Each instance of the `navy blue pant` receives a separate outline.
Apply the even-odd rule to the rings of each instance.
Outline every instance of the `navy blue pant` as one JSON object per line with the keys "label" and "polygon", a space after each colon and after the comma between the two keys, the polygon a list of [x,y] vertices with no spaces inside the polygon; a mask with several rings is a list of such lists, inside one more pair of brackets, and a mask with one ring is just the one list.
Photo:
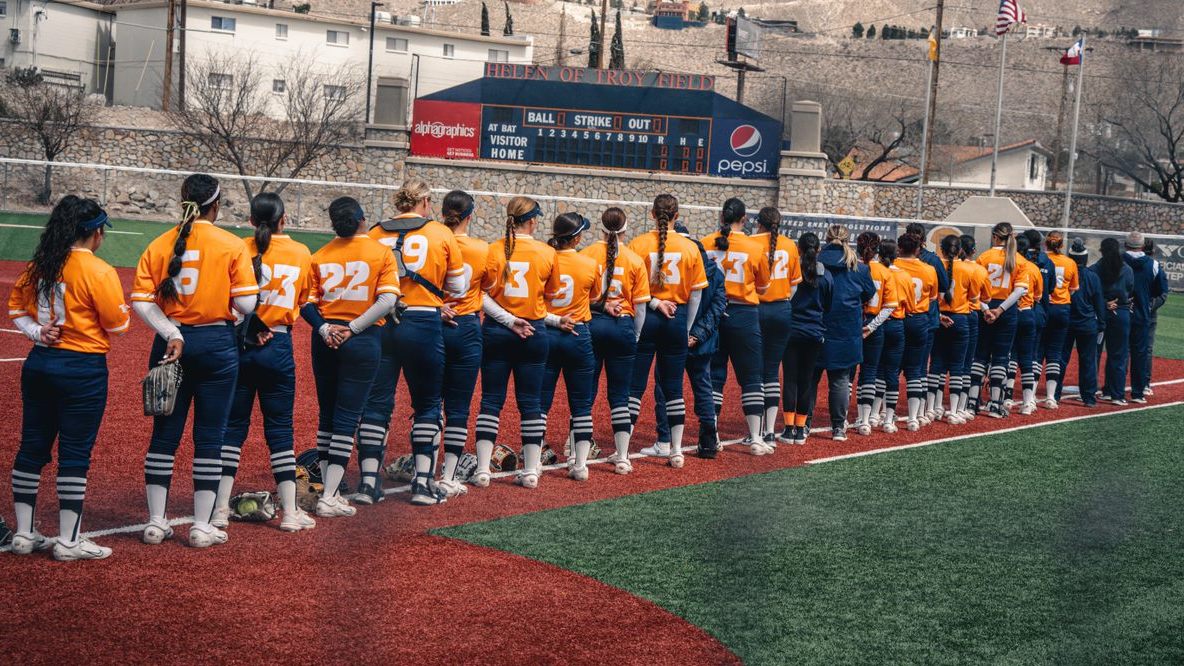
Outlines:
{"label": "navy blue pant", "polygon": [[[1018,308],[1014,306],[1003,311],[999,318],[992,323],[981,322],[975,361],[983,364],[1006,369],[1011,356],[1019,322]],[[997,308],[1003,300],[995,300],[990,303],[989,308]]]}
{"label": "navy blue pant", "polygon": [[23,405],[21,442],[16,455],[12,480],[14,501],[35,506],[41,469],[51,461],[54,442],[58,443],[58,473],[57,490],[61,509],[81,512],[92,451],[104,413],[107,400],[108,374],[105,354],[93,354],[34,346],[22,365],[21,390]]}
{"label": "navy blue pant", "polygon": [[[932,332],[929,315],[923,313],[914,315],[906,315],[904,322],[904,348],[902,364],[906,382],[907,394],[909,398],[924,398],[927,376],[928,354]],[[887,380],[890,384],[895,381],[899,381],[898,377],[888,377]]]}
{"label": "navy blue pant", "polygon": [[[1085,405],[1096,405],[1096,393],[1098,386],[1098,337],[1097,330],[1088,330],[1070,329],[1066,342],[1062,350],[1062,368],[1068,369],[1074,346],[1078,349],[1078,383],[1080,397]],[[1056,400],[1060,400],[1063,387],[1063,381],[1057,388]]]}
{"label": "navy blue pant", "polygon": [[496,442],[500,421],[500,414],[505,402],[511,376],[514,382],[515,395],[521,421],[522,445],[541,445],[546,430],[546,416],[542,409],[540,400],[549,350],[550,337],[543,320],[531,321],[535,334],[524,340],[511,330],[488,317],[483,324],[482,397],[476,427],[476,439]]}
{"label": "navy blue pant", "polygon": [[[1038,317],[1034,309],[1019,310],[1018,322],[1013,351],[1013,360],[1021,378],[1021,383],[1024,389],[1033,388],[1035,383],[1034,368],[1039,341],[1037,321]],[[1007,388],[1012,389],[1012,375],[1009,371],[1009,381]]]}
{"label": "navy blue pant", "polygon": [[808,405],[806,412],[811,419],[816,406],[818,389],[824,370],[828,380],[828,409],[831,428],[841,428],[846,426],[848,409],[850,401],[851,368],[825,368],[815,367],[810,387],[806,394]]}
{"label": "navy blue pant", "polygon": [[948,373],[953,386],[960,387],[962,376],[968,374],[969,368],[965,365],[969,340],[970,326],[969,321],[973,315],[967,314],[947,314],[955,322],[949,327],[942,327],[936,331],[934,348],[931,366],[931,372],[941,377]]}
{"label": "navy blue pant", "polygon": [[390,426],[399,374],[404,374],[412,403],[413,421],[410,440],[413,452],[423,454],[432,452],[440,426],[445,357],[442,323],[438,310],[408,310],[403,313],[399,325],[389,321],[380,329],[381,353],[378,367],[361,420],[363,428],[359,433],[359,458],[381,458],[383,454],[383,439]]}
{"label": "navy blue pant", "polygon": [[580,323],[573,330],[576,335],[554,328],[548,328],[549,350],[540,396],[541,409],[544,414],[549,414],[560,374],[564,379],[570,412],[572,433],[576,441],[590,441],[592,437],[592,405],[595,391],[594,386],[596,366],[591,332],[588,324]]}
{"label": "navy blue pant", "polygon": [[765,403],[763,375],[762,341],[758,306],[730,302],[719,325],[719,347],[712,361],[712,373],[713,387],[722,408],[722,396],[727,379],[729,360],[734,369],[741,388],[742,409],[745,416],[762,415]]}
{"label": "navy blue pant", "polygon": [[764,396],[765,409],[778,407],[780,399],[780,367],[788,344],[792,319],[792,306],[789,300],[771,302],[758,305],[761,338],[762,360],[762,384]]}
{"label": "navy blue pant", "polygon": [[[876,383],[879,378],[881,359],[884,351],[885,339],[884,326],[883,324],[871,334],[863,339],[862,348],[863,361],[860,365],[858,383],[859,390],[857,399],[859,404],[871,405],[874,400]],[[866,325],[874,319],[874,315],[865,315],[864,324]]]}
{"label": "navy blue pant", "polygon": [[648,313],[637,345],[630,392],[631,405],[639,406],[649,381],[650,368],[656,363],[656,382],[663,392],[667,426],[683,425],[685,421],[685,404],[683,392],[683,374],[687,366],[688,344],[687,307],[679,304],[673,317],[669,318],[657,312]]}
{"label": "navy blue pant", "polygon": [[[784,372],[784,380],[782,389],[783,409],[786,415],[791,413],[810,417],[813,401],[811,393],[815,391],[814,367],[821,353],[824,342],[820,339],[803,339],[791,338],[783,358]],[[789,420],[786,416],[787,425]]]}
{"label": "navy blue pant", "polygon": [[1132,398],[1142,398],[1150,383],[1151,363],[1150,340],[1150,326],[1147,320],[1136,320],[1132,316],[1130,331],[1130,361],[1130,382]]}
{"label": "navy blue pant", "polygon": [[[715,431],[716,415],[712,392],[713,388],[711,371],[712,367],[712,357],[707,355],[689,354],[686,360],[686,374],[690,384],[694,401],[694,411],[700,425],[700,433]],[[670,442],[670,431],[667,421],[665,402],[665,396],[659,383],[655,381],[654,388],[657,442]],[[715,442],[700,442],[710,445]]]}
{"label": "navy blue pant", "polygon": [[[352,454],[354,439],[378,368],[381,352],[381,330],[372,325],[360,334],[352,337],[336,350],[329,347],[318,333],[312,332],[311,350],[312,364],[319,407],[318,430],[329,435],[331,441],[323,443],[318,436],[318,450],[321,460],[341,466],[347,465]],[[346,322],[330,321],[344,326]]]}
{"label": "navy blue pant", "polygon": [[1106,328],[1104,339],[1106,356],[1105,377],[1103,393],[1111,398],[1120,399],[1125,397],[1125,386],[1130,353],[1131,312],[1121,307],[1115,311],[1107,311]]}
{"label": "navy blue pant", "polygon": [[983,325],[980,311],[972,311],[967,318],[967,323],[968,333],[966,353],[964,357],[964,362],[965,374],[969,375],[971,371],[971,367],[977,354],[977,349],[980,332],[980,327]]}
{"label": "navy blue pant", "polygon": [[291,333],[274,333],[272,339],[264,346],[251,346],[240,351],[238,376],[223,442],[222,453],[223,476],[235,477],[237,471],[242,447],[248,436],[254,404],[257,396],[263,418],[264,434],[271,457],[273,473],[276,482],[295,481],[295,463],[287,460],[293,453],[294,442],[293,427],[293,414],[296,385]]}
{"label": "navy blue pant", "polygon": [[[184,340],[184,349],[180,360],[183,376],[172,415],[154,417],[152,434],[145,462],[145,484],[170,487],[175,453],[180,443],[192,403],[194,417],[192,429],[194,444],[193,478],[195,491],[216,491],[221,477],[221,449],[238,375],[239,353],[233,327],[229,323],[225,325],[179,327]],[[155,367],[166,352],[166,340],[156,335],[149,357],[149,367]]]}
{"label": "navy blue pant", "polygon": [[591,337],[595,364],[593,382],[593,402],[599,389],[600,374],[603,370],[606,375],[606,392],[611,411],[611,419],[614,433],[629,432],[636,416],[630,407],[630,389],[637,344],[634,318],[630,316],[615,317],[602,313],[594,313],[590,325]]}
{"label": "navy blue pant", "polygon": [[1037,363],[1043,363],[1046,375],[1046,379],[1061,382],[1065,367],[1063,363],[1064,349],[1069,336],[1071,309],[1069,304],[1051,304],[1045,308],[1047,316],[1040,347],[1040,355],[1036,358]]}
{"label": "navy blue pant", "polygon": [[905,330],[904,319],[889,318],[879,329],[883,331],[884,339],[884,344],[880,359],[877,386],[877,393],[882,392],[884,396],[886,409],[896,410],[899,393],[899,380],[904,356],[905,342]]}
{"label": "navy blue pant", "polygon": [[483,337],[480,319],[476,312],[454,318],[455,326],[443,326],[443,337],[445,359],[442,392],[442,400],[446,423],[443,441],[445,452],[458,456],[462,454],[467,440],[472,401],[483,357]]}

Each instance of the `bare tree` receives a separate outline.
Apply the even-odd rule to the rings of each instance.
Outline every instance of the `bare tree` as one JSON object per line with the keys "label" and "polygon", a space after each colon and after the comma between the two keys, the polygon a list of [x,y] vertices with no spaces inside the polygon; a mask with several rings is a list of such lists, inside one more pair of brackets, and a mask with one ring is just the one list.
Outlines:
{"label": "bare tree", "polygon": [[1148,56],[1130,58],[1122,64],[1114,92],[1100,96],[1103,100],[1098,107],[1099,130],[1091,137],[1086,152],[1103,166],[1124,175],[1168,202],[1184,202],[1184,164],[1181,149],[1184,138],[1184,56],[1177,54],[1156,54]]}
{"label": "bare tree", "polygon": [[[47,83],[36,68],[13,69],[6,77],[4,85],[0,90],[0,115],[18,121],[13,128],[38,145],[46,162],[53,162],[69,148],[78,135],[80,128],[93,121],[94,107],[87,102],[83,89]],[[48,204],[52,199],[53,164],[46,164],[42,186],[37,195],[37,203]]]}
{"label": "bare tree", "polygon": [[[832,167],[837,170],[839,164],[855,149],[859,151],[860,180],[881,181],[900,176],[905,169],[917,166],[912,163],[919,152],[922,124],[918,117],[919,110],[910,108],[903,100],[871,99],[864,97],[857,99],[831,94],[823,94],[815,96],[823,106],[822,149]],[[882,164],[892,164],[891,168],[878,172],[874,171]]]}
{"label": "bare tree", "polygon": [[[177,128],[190,133],[213,154],[225,160],[241,175],[262,176],[266,178],[296,178],[312,163],[358,136],[363,113],[361,109],[365,85],[350,67],[325,68],[301,53],[274,71],[266,70],[253,55],[227,54],[192,61],[188,69],[186,103],[168,113],[170,120]],[[250,181],[241,180],[248,201],[257,190]],[[257,191],[269,191],[275,183],[264,181],[258,184]],[[281,183],[273,189],[282,193],[288,183]]]}

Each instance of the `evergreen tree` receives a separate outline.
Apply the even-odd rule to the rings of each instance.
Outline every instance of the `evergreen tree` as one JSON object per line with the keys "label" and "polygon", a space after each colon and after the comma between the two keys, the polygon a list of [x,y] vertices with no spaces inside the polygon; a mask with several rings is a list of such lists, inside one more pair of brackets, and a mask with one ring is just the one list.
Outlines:
{"label": "evergreen tree", "polygon": [[490,36],[490,19],[488,9],[484,1],[481,5],[481,36]]}
{"label": "evergreen tree", "polygon": [[615,32],[611,42],[609,69],[625,69],[625,56],[623,42],[621,15],[620,10],[618,10],[615,19]]}
{"label": "evergreen tree", "polygon": [[864,37],[865,29],[861,22],[857,22],[853,27],[852,32],[852,36],[856,39],[860,39]]}
{"label": "evergreen tree", "polygon": [[886,40],[892,38],[890,34],[890,27],[886,24],[881,27],[880,33],[881,39]]}
{"label": "evergreen tree", "polygon": [[740,7],[737,12],[737,16],[740,17],[746,17],[746,15],[745,11],[743,7]]}
{"label": "evergreen tree", "polygon": [[698,13],[698,21],[707,21],[709,17],[709,8],[706,2],[701,2],[699,6]]}
{"label": "evergreen tree", "polygon": [[876,37],[877,31],[876,27],[873,25],[867,29],[866,36],[867,39],[873,39]]}
{"label": "evergreen tree", "polygon": [[600,64],[600,38],[599,23],[594,9],[591,16],[590,44],[588,51],[589,56],[588,65],[589,68],[599,68]]}
{"label": "evergreen tree", "polygon": [[505,26],[503,32],[504,36],[514,36],[513,26],[513,22],[507,0],[505,3]]}

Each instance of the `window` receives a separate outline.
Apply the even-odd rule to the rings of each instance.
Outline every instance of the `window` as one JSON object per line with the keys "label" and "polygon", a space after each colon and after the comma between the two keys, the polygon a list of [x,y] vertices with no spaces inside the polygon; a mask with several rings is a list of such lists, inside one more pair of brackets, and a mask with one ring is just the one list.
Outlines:
{"label": "window", "polygon": [[275,24],[275,39],[280,40],[288,40],[288,24]]}
{"label": "window", "polygon": [[282,94],[286,93],[286,80],[282,79],[273,79],[272,92],[276,94]]}
{"label": "window", "polygon": [[446,43],[443,46],[443,53],[444,57],[449,58],[454,57],[455,49],[454,45]]}
{"label": "window", "polygon": [[1029,180],[1037,180],[1039,176],[1039,156],[1035,154],[1029,154]]}
{"label": "window", "polygon": [[388,37],[386,40],[386,50],[390,52],[407,52],[409,49],[409,44],[407,39],[403,38]]}
{"label": "window", "polygon": [[349,42],[349,33],[346,31],[332,30],[328,30],[326,40],[327,44],[339,46],[348,46]]}
{"label": "window", "polygon": [[0,1],[0,17],[5,17],[7,14],[7,1]]}
{"label": "window", "polygon": [[407,125],[408,97],[408,83],[407,79],[379,77],[377,83],[374,110],[374,123],[378,125],[403,126]]}
{"label": "window", "polygon": [[231,74],[213,73],[208,74],[208,82],[211,88],[218,90],[230,90],[233,84],[233,78]]}
{"label": "window", "polygon": [[324,85],[324,94],[327,100],[340,101],[346,99],[346,89],[344,86],[332,85]]}
{"label": "window", "polygon": [[508,50],[494,49],[489,49],[488,54],[488,62],[508,62],[508,57],[509,53]]}
{"label": "window", "polygon": [[227,17],[213,16],[211,19],[211,30],[227,32],[235,32],[236,28],[236,19]]}

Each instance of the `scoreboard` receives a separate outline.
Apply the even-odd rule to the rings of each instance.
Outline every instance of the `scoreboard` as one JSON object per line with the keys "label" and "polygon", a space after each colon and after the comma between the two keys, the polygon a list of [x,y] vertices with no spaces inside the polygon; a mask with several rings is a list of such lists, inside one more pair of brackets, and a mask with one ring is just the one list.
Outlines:
{"label": "scoreboard", "polygon": [[706,175],[708,171],[708,155],[712,126],[711,118],[702,118],[533,107],[484,105],[481,125],[486,130],[480,156],[485,159],[524,161],[538,163]]}
{"label": "scoreboard", "polygon": [[666,73],[489,63],[483,78],[415,99],[411,137],[412,155],[450,159],[487,160],[694,175],[753,178],[775,178],[779,166],[782,126],[778,121],[715,93],[713,77]]}

